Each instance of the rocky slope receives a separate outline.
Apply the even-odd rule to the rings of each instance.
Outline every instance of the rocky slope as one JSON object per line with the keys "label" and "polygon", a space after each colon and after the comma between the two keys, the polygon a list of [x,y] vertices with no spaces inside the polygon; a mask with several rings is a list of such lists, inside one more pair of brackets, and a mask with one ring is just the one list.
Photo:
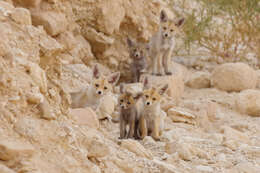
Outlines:
{"label": "rocky slope", "polygon": [[[161,81],[169,83],[171,87],[163,104],[163,109],[168,112],[165,131],[160,142],[155,142],[151,137],[146,137],[143,141],[125,140],[118,140],[119,128],[117,123],[97,120],[96,113],[89,108],[71,112],[69,92],[78,90],[91,82],[91,66],[97,62],[105,75],[116,70],[127,73],[129,61],[125,40],[127,36],[146,42],[158,26],[158,15],[163,5],[160,1],[130,0],[76,0],[7,0],[0,2],[0,32],[1,36],[0,45],[0,172],[7,173],[17,172],[22,173],[75,173],[90,172],[96,173],[105,172],[109,173],[124,172],[134,173],[141,172],[172,172],[176,173],[189,172],[258,173],[260,169],[260,117],[259,71],[255,71],[246,65],[236,64],[225,65],[214,68],[214,72],[195,72],[179,64],[174,64],[174,75],[170,77],[160,77]],[[155,84],[159,77],[149,77]],[[126,80],[128,76],[123,74],[121,79]]]}

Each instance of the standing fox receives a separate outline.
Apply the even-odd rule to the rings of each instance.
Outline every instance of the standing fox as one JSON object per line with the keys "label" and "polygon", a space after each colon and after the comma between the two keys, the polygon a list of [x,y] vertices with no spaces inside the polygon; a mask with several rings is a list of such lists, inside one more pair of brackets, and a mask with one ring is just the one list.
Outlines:
{"label": "standing fox", "polygon": [[[124,92],[124,87],[122,83],[120,86],[120,92],[121,94],[119,98],[119,104],[121,109],[120,114],[120,139],[130,138],[134,138],[139,139],[139,134],[138,130],[140,114],[140,110],[138,109],[137,102],[142,95],[142,93],[139,93],[135,96],[132,94],[125,91]],[[129,127],[128,133],[127,130],[127,124]]]}
{"label": "standing fox", "polygon": [[147,66],[147,60],[146,62],[147,55],[146,57],[148,48],[145,43],[136,43],[130,39],[128,38],[127,37],[127,42],[129,49],[130,57],[132,60],[133,61],[130,67],[130,68],[132,75],[132,82],[139,82],[142,70],[144,70]]}
{"label": "standing fox", "polygon": [[173,20],[168,19],[166,12],[163,9],[160,14],[160,25],[159,30],[151,39],[149,44],[150,52],[149,56],[151,57],[151,62],[152,74],[155,75],[163,75],[164,72],[166,75],[170,75],[173,73],[170,71],[171,63],[171,57],[173,49],[175,45],[174,37],[178,34],[180,33],[180,28],[182,25],[184,21],[184,19],[180,19],[176,24]]}
{"label": "standing fox", "polygon": [[144,108],[142,114],[140,118],[140,123],[139,128],[141,135],[141,139],[148,135],[151,135],[155,140],[159,140],[164,128],[164,120],[167,115],[166,114],[161,108],[160,104],[162,96],[167,90],[168,88],[168,84],[166,84],[158,88],[153,88],[155,87],[148,88],[148,81],[147,77],[145,77],[144,82],[144,88],[146,88],[143,92],[143,98]]}
{"label": "standing fox", "polygon": [[71,93],[72,103],[71,107],[74,108],[83,108],[89,106],[95,109],[99,106],[99,103],[102,98],[108,93],[113,90],[112,89],[112,88],[117,82],[119,80],[120,74],[119,72],[112,73],[110,76],[106,77],[100,74],[100,72],[97,65],[95,65],[93,71],[93,78],[92,82],[88,88],[86,90],[85,88],[80,91],[75,93]]}

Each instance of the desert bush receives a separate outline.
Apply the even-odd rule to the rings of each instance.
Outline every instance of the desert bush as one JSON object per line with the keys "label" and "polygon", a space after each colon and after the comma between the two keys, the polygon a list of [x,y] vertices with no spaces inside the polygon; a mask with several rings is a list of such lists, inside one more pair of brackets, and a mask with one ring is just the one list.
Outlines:
{"label": "desert bush", "polygon": [[260,60],[260,0],[185,0],[181,1],[177,0],[168,0],[166,1],[177,16],[185,15],[186,21],[184,27],[184,35],[183,42],[188,53],[194,44],[198,47],[204,48],[212,54],[222,58],[226,61],[243,61],[245,60],[251,62],[255,59]]}

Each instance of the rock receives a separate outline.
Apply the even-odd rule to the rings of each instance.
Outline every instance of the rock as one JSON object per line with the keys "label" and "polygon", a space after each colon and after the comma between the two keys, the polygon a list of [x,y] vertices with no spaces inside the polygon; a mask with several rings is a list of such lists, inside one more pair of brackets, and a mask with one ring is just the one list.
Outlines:
{"label": "rock", "polygon": [[38,104],[40,105],[38,106],[41,113],[41,117],[48,120],[56,119],[56,115],[54,113],[50,104],[46,99],[47,98],[44,98],[42,103]]}
{"label": "rock", "polygon": [[200,173],[205,173],[214,172],[214,169],[211,167],[209,166],[199,165],[195,167],[197,173],[198,170],[199,172]]}
{"label": "rock", "polygon": [[93,140],[90,145],[88,149],[89,153],[88,152],[88,157],[92,157],[99,158],[104,157],[110,154],[111,152],[110,148],[105,144],[102,142],[98,140]]}
{"label": "rock", "polygon": [[246,134],[243,134],[243,133],[232,128],[227,126],[223,126],[225,127],[222,127],[221,132],[222,132],[224,136],[223,141],[223,145],[224,145],[228,147],[233,150],[237,150],[238,148],[241,144],[242,143],[247,144],[251,144],[251,142],[249,138]]}
{"label": "rock", "polygon": [[77,42],[72,32],[66,31],[67,32],[60,33],[57,38],[56,40],[62,45],[63,45],[64,48],[69,51],[70,50],[71,50],[77,46]]}
{"label": "rock", "polygon": [[23,6],[26,7],[38,7],[40,4],[42,0],[13,0],[13,2]]}
{"label": "rock", "polygon": [[39,25],[43,25],[44,28],[47,32],[49,34],[52,36],[54,36],[66,31],[68,23],[65,15],[62,13],[47,11],[33,11],[32,14],[32,23],[37,26]]}
{"label": "rock", "polygon": [[179,108],[170,108],[167,113],[168,117],[170,117],[171,118],[173,122],[182,122],[184,123],[193,124],[194,126],[196,117],[195,115],[191,113],[187,110],[183,108],[177,107]]}
{"label": "rock", "polygon": [[12,170],[4,165],[0,164],[0,172],[3,173],[14,173],[16,172]]}
{"label": "rock", "polygon": [[11,17],[16,23],[24,25],[30,25],[32,24],[30,11],[24,8],[14,8],[16,9],[12,11],[11,16]]}
{"label": "rock", "polygon": [[20,157],[30,157],[32,156],[34,152],[34,148],[31,145],[18,142],[19,141],[14,141],[1,139],[0,142],[0,159],[6,161],[16,159]]}
{"label": "rock", "polygon": [[238,96],[236,98],[236,107],[241,113],[256,117],[260,117],[260,92],[259,90],[255,90],[249,89],[250,90],[246,90],[238,94]]}
{"label": "rock", "polygon": [[134,95],[143,91],[143,84],[141,83],[129,83],[131,84],[126,84],[124,85],[124,89],[125,91],[133,94]]}
{"label": "rock", "polygon": [[258,166],[246,161],[239,163],[232,169],[235,170],[236,172],[247,173],[259,173],[260,167],[260,166]]}
{"label": "rock", "polygon": [[258,79],[257,82],[257,88],[260,89],[260,70],[258,70],[256,71]]}
{"label": "rock", "polygon": [[91,108],[87,107],[88,108],[82,108],[72,109],[70,110],[70,114],[74,120],[75,120],[76,124],[81,125],[86,125],[92,128],[96,128],[95,129],[99,128],[99,121],[96,114]]}
{"label": "rock", "polygon": [[140,157],[144,157],[150,159],[154,158],[153,157],[152,153],[144,148],[139,142],[131,139],[125,139],[127,140],[122,140],[121,145],[124,148],[134,153],[138,156]]}
{"label": "rock", "polygon": [[109,0],[98,4],[98,12],[99,12],[97,20],[98,28],[100,28],[100,30],[107,34],[112,34],[115,30],[119,30],[120,25],[125,16],[125,10],[123,6],[122,5],[122,1],[114,0]]}
{"label": "rock", "polygon": [[168,142],[167,144],[166,142],[165,149],[168,154],[172,154],[176,152],[177,152],[180,158],[184,160],[192,160],[193,155],[191,149],[191,145],[187,144],[188,143],[172,142]]}
{"label": "rock", "polygon": [[178,73],[179,74],[175,74],[168,76],[160,76],[146,75],[142,75],[141,77],[141,81],[143,81],[144,77],[147,76],[148,78],[148,85],[153,86],[160,86],[166,84],[167,82],[169,86],[167,92],[168,95],[173,98],[177,105],[179,103],[184,91],[184,84],[183,80],[182,75]]}
{"label": "rock", "polygon": [[233,91],[237,92],[248,89],[253,89],[256,87],[257,79],[257,75],[255,71],[250,67],[246,64],[242,63],[226,63],[215,68],[213,72],[212,73],[212,82],[213,86],[221,90],[227,91],[229,92]]}
{"label": "rock", "polygon": [[190,78],[186,83],[186,85],[190,87],[191,88],[197,89],[206,88],[210,88],[210,74],[207,72],[198,71],[198,72],[193,73]]}

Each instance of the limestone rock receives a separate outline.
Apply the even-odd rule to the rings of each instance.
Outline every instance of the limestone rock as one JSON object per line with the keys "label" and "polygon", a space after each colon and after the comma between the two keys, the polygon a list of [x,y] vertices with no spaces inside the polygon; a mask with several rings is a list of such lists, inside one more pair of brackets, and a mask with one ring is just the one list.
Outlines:
{"label": "limestone rock", "polygon": [[239,149],[237,148],[240,147],[241,143],[247,144],[251,144],[251,142],[247,135],[242,133],[242,132],[239,131],[227,126],[226,126],[222,128],[221,131],[224,134],[223,145],[228,147],[233,150]]}
{"label": "limestone rock", "polygon": [[51,34],[49,35],[54,36],[66,31],[68,23],[65,15],[62,13],[48,11],[33,11],[32,14],[32,23],[37,26],[38,25],[43,25],[48,34]]}
{"label": "limestone rock", "polygon": [[260,89],[260,70],[255,71],[257,72],[258,79],[257,82],[257,88]]}
{"label": "limestone rock", "polygon": [[87,107],[88,108],[83,108],[71,109],[70,112],[71,115],[76,122],[76,124],[81,125],[86,125],[92,128],[96,128],[95,129],[99,128],[99,121],[96,114],[91,108]]}
{"label": "limestone rock", "polygon": [[183,108],[177,107],[175,108],[170,108],[167,113],[167,115],[171,118],[173,122],[181,122],[191,124],[195,124],[195,122],[196,116],[189,111]]}
{"label": "limestone rock", "polygon": [[258,173],[260,169],[260,168],[259,164],[258,166],[253,164],[249,162],[245,162],[247,161],[243,162],[242,162],[236,165],[233,169],[234,170],[240,173],[240,172],[243,173]]}
{"label": "limestone rock", "polygon": [[13,0],[13,2],[23,6],[26,7],[38,7],[40,4],[42,0]]}
{"label": "limestone rock", "polygon": [[197,173],[198,170],[198,173],[207,173],[214,172],[214,169],[211,167],[209,166],[199,165],[195,167]]}
{"label": "limestone rock", "polygon": [[190,78],[186,83],[186,85],[192,88],[198,89],[205,88],[209,88],[210,86],[210,74],[207,72],[198,71],[198,72],[193,73]]}
{"label": "limestone rock", "polygon": [[234,91],[238,92],[247,89],[252,89],[256,87],[257,80],[257,76],[255,70],[250,67],[246,64],[242,63],[226,63],[215,68],[212,74],[212,80],[213,86],[219,89],[226,91]]}
{"label": "limestone rock", "polygon": [[26,25],[30,25],[32,24],[30,11],[24,8],[15,8],[11,14],[11,17],[16,23]]}
{"label": "limestone rock", "polygon": [[3,173],[14,173],[16,172],[12,170],[4,165],[0,164],[0,172]]}
{"label": "limestone rock", "polygon": [[165,149],[168,154],[172,154],[176,152],[177,152],[180,158],[184,160],[192,160],[193,155],[191,149],[191,145],[187,144],[188,143],[172,142],[168,142],[167,144],[166,142]]}
{"label": "limestone rock", "polygon": [[3,160],[10,160],[14,159],[18,157],[31,157],[33,154],[34,153],[34,149],[31,145],[18,142],[19,141],[9,141],[2,139],[0,141],[0,159]]}
{"label": "limestone rock", "polygon": [[153,157],[152,153],[144,148],[139,142],[131,139],[125,139],[127,140],[122,140],[121,145],[124,148],[134,153],[138,156],[140,157],[144,157],[150,159],[154,158]]}
{"label": "limestone rock", "polygon": [[259,90],[255,90],[249,89],[250,90],[246,90],[240,93],[239,94],[236,98],[236,106],[239,111],[244,114],[247,114],[251,116],[260,117],[260,92]]}
{"label": "limestone rock", "polygon": [[50,104],[46,98],[44,98],[42,103],[39,104],[39,109],[41,113],[41,117],[45,119],[51,120],[52,119],[56,119],[56,115],[54,113]]}

